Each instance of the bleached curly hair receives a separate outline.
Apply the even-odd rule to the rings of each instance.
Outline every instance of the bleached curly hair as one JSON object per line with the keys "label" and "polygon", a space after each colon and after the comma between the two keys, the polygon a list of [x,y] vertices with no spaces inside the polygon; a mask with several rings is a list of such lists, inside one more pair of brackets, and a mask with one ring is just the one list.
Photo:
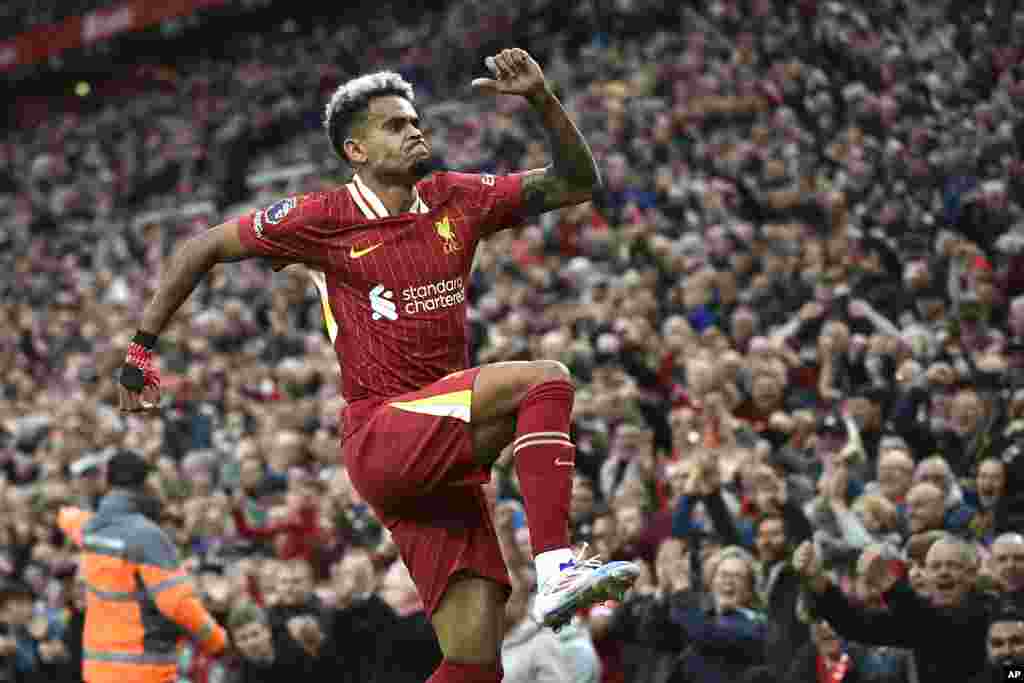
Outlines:
{"label": "bleached curly hair", "polygon": [[392,71],[381,71],[357,77],[342,84],[338,87],[326,105],[324,117],[324,127],[332,148],[342,160],[348,161],[344,151],[344,143],[354,125],[364,122],[369,100],[375,97],[393,95],[402,97],[413,103],[415,97],[412,85],[399,74]]}

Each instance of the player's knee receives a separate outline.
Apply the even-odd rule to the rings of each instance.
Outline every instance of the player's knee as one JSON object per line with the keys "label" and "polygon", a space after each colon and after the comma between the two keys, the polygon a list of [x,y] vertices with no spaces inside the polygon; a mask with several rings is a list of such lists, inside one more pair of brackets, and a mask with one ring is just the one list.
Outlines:
{"label": "player's knee", "polygon": [[533,362],[536,368],[537,374],[536,384],[553,381],[561,381],[573,383],[573,379],[570,369],[562,362],[555,360],[541,360]]}

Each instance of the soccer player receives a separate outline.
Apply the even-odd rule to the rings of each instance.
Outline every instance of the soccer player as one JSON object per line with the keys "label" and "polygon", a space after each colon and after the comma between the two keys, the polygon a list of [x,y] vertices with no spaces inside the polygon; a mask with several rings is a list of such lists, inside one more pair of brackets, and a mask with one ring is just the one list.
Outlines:
{"label": "soccer player", "polygon": [[622,597],[640,571],[632,562],[580,561],[569,548],[568,518],[575,449],[568,435],[575,388],[565,365],[554,361],[508,362],[468,368],[465,290],[478,241],[543,212],[588,201],[602,182],[588,146],[553,93],[535,59],[519,48],[486,59],[492,77],[473,80],[478,91],[524,96],[540,116],[551,140],[552,165],[507,176],[430,172],[430,146],[421,131],[411,85],[391,71],[364,75],[339,86],[326,107],[325,125],[332,148],[355,170],[353,181],[338,189],[282,199],[265,209],[212,228],[178,247],[140,324],[121,371],[120,406],[127,411],[152,409],[159,400],[159,376],[153,353],[159,333],[214,264],[261,256],[277,264],[302,263],[316,272],[327,325],[340,362],[345,406],[341,452],[352,483],[390,530],[430,616],[445,657],[431,683],[500,682],[500,650],[509,580],[482,488],[498,455],[511,442],[539,578],[533,618],[557,629],[579,609],[599,601]]}

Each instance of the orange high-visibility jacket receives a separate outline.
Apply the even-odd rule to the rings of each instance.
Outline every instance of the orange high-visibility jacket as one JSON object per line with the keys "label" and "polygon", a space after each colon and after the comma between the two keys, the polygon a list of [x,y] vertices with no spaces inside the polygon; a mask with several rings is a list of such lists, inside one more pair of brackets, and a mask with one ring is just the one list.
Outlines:
{"label": "orange high-visibility jacket", "polygon": [[87,683],[169,683],[176,678],[176,645],[179,638],[186,635],[196,640],[205,651],[216,654],[225,648],[226,634],[205,609],[195,592],[190,577],[181,566],[174,545],[160,527],[141,514],[138,500],[130,492],[114,491],[102,499],[96,514],[67,506],[59,511],[58,522],[61,529],[82,551],[80,574],[87,587],[86,617],[84,630],[83,677]]}

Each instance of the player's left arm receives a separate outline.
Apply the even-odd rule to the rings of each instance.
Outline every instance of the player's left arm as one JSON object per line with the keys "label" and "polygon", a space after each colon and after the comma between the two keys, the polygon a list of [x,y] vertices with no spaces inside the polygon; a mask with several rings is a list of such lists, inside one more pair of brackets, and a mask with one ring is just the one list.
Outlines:
{"label": "player's left arm", "polygon": [[565,110],[547,82],[539,65],[528,53],[520,49],[511,49],[487,59],[487,65],[497,79],[480,78],[473,81],[474,87],[498,93],[523,95],[540,116],[549,138],[552,163],[545,167],[528,171],[522,174],[521,194],[525,212],[532,215],[589,201],[602,184],[601,176],[588,144]]}
{"label": "player's left arm", "polygon": [[528,214],[535,215],[559,208],[578,204],[591,200],[602,183],[599,171],[586,140],[569,117],[554,93],[546,87],[542,93],[529,98],[530,103],[541,116],[548,134],[552,160],[549,166],[524,172],[522,180],[522,200]]}

